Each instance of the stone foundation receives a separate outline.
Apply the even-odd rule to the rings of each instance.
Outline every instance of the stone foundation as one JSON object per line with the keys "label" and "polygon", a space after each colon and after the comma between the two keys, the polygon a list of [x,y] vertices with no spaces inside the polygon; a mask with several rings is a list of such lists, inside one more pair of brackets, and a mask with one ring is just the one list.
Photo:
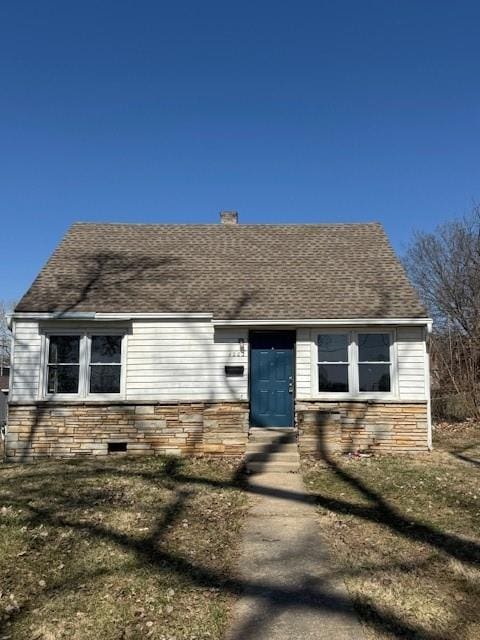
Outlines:
{"label": "stone foundation", "polygon": [[126,443],[127,454],[168,454],[186,456],[216,455],[225,456],[236,456],[244,454],[248,437],[248,402],[218,403],[199,402],[195,403],[160,404],[81,404],[38,403],[34,405],[10,405],[6,446],[8,461],[29,461],[39,458],[52,457],[65,458],[88,455],[103,456],[108,455],[109,443]]}
{"label": "stone foundation", "polygon": [[342,453],[358,451],[374,451],[388,453],[424,452],[428,450],[427,403],[421,403],[339,402],[298,402],[296,406],[299,447],[301,453],[321,457],[323,452],[337,452]]}
{"label": "stone foundation", "polygon": [[[41,402],[31,405],[10,404],[6,447],[8,461],[31,461],[38,458],[52,457],[65,458],[88,455],[109,456],[109,443],[126,443],[126,454],[167,454],[183,456],[240,456],[245,454],[249,427],[249,406],[247,402],[209,402],[164,404],[50,403]],[[296,405],[296,413],[300,453],[320,457],[324,451],[341,453],[366,450],[388,453],[428,451],[427,403],[333,402],[298,401]]]}

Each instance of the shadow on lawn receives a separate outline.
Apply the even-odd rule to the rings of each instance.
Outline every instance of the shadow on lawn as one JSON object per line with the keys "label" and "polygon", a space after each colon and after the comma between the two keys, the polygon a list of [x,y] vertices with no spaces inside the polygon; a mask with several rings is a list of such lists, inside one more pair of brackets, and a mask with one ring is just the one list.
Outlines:
{"label": "shadow on lawn", "polygon": [[473,458],[469,457],[462,453],[456,453],[452,454],[458,459],[471,465],[480,467],[480,460]]}
{"label": "shadow on lawn", "polygon": [[[331,592],[327,583],[329,578],[336,576],[358,575],[359,569],[341,572],[334,571],[318,580],[313,579],[293,589],[283,588],[261,580],[249,582],[220,572],[162,548],[162,540],[168,528],[181,520],[187,512],[189,499],[200,485],[221,489],[243,487],[247,492],[297,501],[312,501],[312,495],[267,487],[249,486],[239,469],[230,482],[185,474],[182,461],[168,458],[161,478],[158,471],[135,470],[135,461],[132,469],[120,470],[107,462],[91,467],[73,464],[68,479],[72,489],[63,484],[52,497],[49,481],[55,479],[55,465],[50,470],[40,473],[33,471],[22,476],[22,481],[35,480],[16,501],[8,500],[11,505],[23,510],[30,526],[47,525],[62,529],[73,529],[99,541],[106,541],[135,554],[137,564],[155,568],[159,573],[166,571],[176,573],[198,587],[213,588],[236,595],[242,594],[267,600],[270,619],[252,617],[232,640],[243,640],[260,638],[272,619],[281,613],[285,606],[301,610],[316,609],[344,613],[349,610],[349,602],[341,595]],[[368,501],[368,505],[337,499],[328,498],[320,493],[313,494],[313,499],[319,505],[335,513],[352,515],[385,526],[390,530],[413,541],[425,544],[457,560],[474,565],[480,564],[480,545],[403,516],[379,494],[341,468],[320,442],[321,456],[331,471]],[[174,492],[173,500],[165,507],[154,528],[147,536],[126,534],[99,522],[86,521],[68,514],[69,510],[109,497],[100,481],[105,474],[127,480],[137,478],[157,486],[165,481]],[[459,637],[459,628],[455,628],[455,634],[433,632],[403,620],[396,614],[365,599],[355,601],[357,614],[378,630],[394,638],[433,640],[452,640]],[[73,591],[88,578],[83,574],[78,578],[55,583],[51,588],[53,593]],[[81,496],[75,495],[73,487],[87,478],[98,477],[99,485]],[[36,606],[33,598],[9,619],[19,619]],[[370,574],[396,568],[394,564],[363,568]],[[414,562],[409,565],[401,564],[405,571],[416,571],[422,566]],[[462,605],[457,605],[459,625],[462,618]],[[40,499],[46,503],[44,507],[31,506]],[[8,627],[0,625],[0,632],[6,632]],[[42,594],[42,598],[49,595],[48,588]],[[92,571],[92,580],[97,572]],[[57,476],[64,475],[63,469]]]}
{"label": "shadow on lawn", "polygon": [[[469,446],[459,449],[454,449],[451,453],[455,458],[463,462],[465,462],[471,465],[480,467],[480,444],[476,443]],[[471,457],[472,453],[477,457]],[[466,455],[467,452],[470,455]]]}

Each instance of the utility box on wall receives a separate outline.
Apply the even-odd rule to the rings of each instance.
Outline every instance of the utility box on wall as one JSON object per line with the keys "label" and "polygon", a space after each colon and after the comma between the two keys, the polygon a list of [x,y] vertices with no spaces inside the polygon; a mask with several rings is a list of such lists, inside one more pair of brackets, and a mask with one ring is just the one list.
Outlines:
{"label": "utility box on wall", "polygon": [[230,377],[234,377],[243,376],[244,374],[244,366],[242,365],[225,365],[225,372],[226,376]]}

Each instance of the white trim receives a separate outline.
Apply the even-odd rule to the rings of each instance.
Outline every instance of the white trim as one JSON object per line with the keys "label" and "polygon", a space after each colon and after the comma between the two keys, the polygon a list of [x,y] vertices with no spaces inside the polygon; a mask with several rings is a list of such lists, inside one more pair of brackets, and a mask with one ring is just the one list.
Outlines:
{"label": "white trim", "polygon": [[[37,396],[39,400],[54,401],[124,400],[126,396],[126,357],[127,351],[126,346],[127,330],[118,328],[107,329],[103,328],[96,329],[92,328],[50,328],[42,333],[42,344],[39,392]],[[80,336],[79,355],[79,375],[78,392],[70,394],[54,394],[48,393],[48,376],[47,371],[48,363],[49,340],[51,335],[76,335]],[[120,366],[121,366],[120,389],[119,393],[90,393],[89,388],[91,341],[92,335],[122,335]]]}
{"label": "white trim", "polygon": [[80,312],[17,312],[7,316],[9,324],[15,319],[26,320],[73,320],[110,321],[140,319],[164,320],[175,319],[212,319],[212,313],[112,313]]}
{"label": "white trim", "polygon": [[244,320],[234,319],[213,319],[213,313],[143,313],[139,312],[129,313],[76,312],[75,312],[16,312],[7,316],[9,324],[15,319],[36,320],[91,320],[95,321],[104,320],[114,321],[119,320],[144,319],[160,320],[177,319],[210,319],[215,326],[286,326],[290,327],[301,326],[351,326],[364,325],[425,326],[430,334],[432,327],[432,319],[427,317],[421,318],[346,318],[314,319],[248,319]]}
{"label": "white trim", "polygon": [[427,400],[424,399],[404,397],[400,398],[394,397],[364,397],[365,394],[353,394],[351,395],[343,394],[346,397],[340,397],[342,394],[337,394],[337,397],[321,397],[308,395],[302,394],[304,395],[297,396],[296,401],[301,402],[324,402],[326,403],[345,402],[373,404],[377,403],[386,404],[394,404],[398,405],[411,404],[427,405]]}
{"label": "white trim", "polygon": [[[389,335],[389,362],[384,361],[372,362],[360,361],[359,356],[358,335],[365,333],[373,333],[368,329],[360,328],[353,332],[353,336],[355,347],[354,349],[355,355],[354,359],[356,384],[354,388],[356,393],[362,396],[366,394],[370,394],[376,397],[382,396],[394,397],[398,397],[398,379],[395,354],[396,348],[396,339],[395,330],[384,330],[380,332]],[[362,392],[358,389],[360,384],[359,379],[360,364],[389,364],[390,382],[390,392]]]}
{"label": "white trim", "polygon": [[396,398],[400,397],[399,367],[398,360],[398,349],[397,328],[393,328],[391,332],[391,341],[390,354],[392,366],[391,369],[391,380],[392,390]]}
{"label": "white trim", "polygon": [[[94,330],[86,332],[86,353],[85,382],[85,397],[90,397],[94,398],[99,397],[111,397],[121,395],[124,388],[124,384],[122,384],[126,376],[122,374],[122,368],[124,360],[125,351],[124,346],[124,333],[117,331],[113,331],[107,332],[107,330],[99,331]],[[110,363],[92,363],[91,359],[92,349],[92,337],[99,335],[120,335],[122,339],[120,345],[120,362]],[[120,389],[118,393],[94,393],[90,391],[91,376],[92,366],[100,366],[120,366]]]}
{"label": "white trim", "polygon": [[216,326],[283,326],[287,327],[306,326],[329,326],[334,327],[338,326],[353,327],[360,325],[363,326],[375,326],[379,325],[398,326],[426,326],[430,333],[432,325],[432,318],[385,318],[381,319],[377,318],[356,318],[352,319],[334,318],[332,319],[305,319],[257,320],[253,319],[249,320],[227,319],[213,319],[212,324]]}
{"label": "white trim", "polygon": [[37,393],[37,399],[40,400],[45,396],[45,392],[47,388],[47,383],[48,375],[47,371],[48,367],[48,345],[49,339],[47,335],[43,332],[39,331],[40,339],[40,360],[39,373]]}
{"label": "white trim", "polygon": [[95,319],[101,320],[104,319],[149,319],[180,319],[184,318],[189,319],[211,319],[214,315],[210,313],[136,313],[95,313]]}
{"label": "white trim", "polygon": [[433,449],[432,424],[431,390],[430,381],[430,362],[429,351],[427,347],[427,332],[424,330],[424,360],[425,382],[425,392],[427,399],[427,446],[430,451]]}
{"label": "white trim", "polygon": [[[327,328],[320,331],[312,330],[310,333],[310,339],[312,347],[311,370],[312,392],[322,397],[335,399],[340,396],[351,397],[351,391],[354,387],[353,369],[352,365],[353,359],[353,339],[352,332],[339,328]],[[318,389],[319,382],[318,377],[318,367],[320,363],[318,349],[318,336],[329,333],[343,335],[347,335],[348,344],[347,345],[347,355],[348,361],[339,363],[347,366],[348,392],[319,392]],[[322,364],[328,364],[326,362]]]}
{"label": "white trim", "polygon": [[[363,326],[343,332],[340,328],[315,328],[310,331],[311,355],[311,399],[318,401],[353,400],[361,401],[382,400],[399,400],[398,367],[396,352],[396,334],[395,329],[384,329],[381,333],[387,333],[390,337],[389,351],[390,355],[390,392],[360,392],[358,370],[359,366],[358,349],[358,333],[370,333],[368,327]],[[318,334],[330,332],[335,333],[347,333],[349,341],[348,350],[349,361],[348,368],[349,392],[319,392],[318,387]]]}
{"label": "white trim", "polygon": [[7,316],[7,322],[10,329],[15,319],[36,320],[76,320],[105,321],[134,320],[160,320],[179,319],[192,320],[197,319],[210,320],[214,326],[224,327],[233,326],[280,326],[292,328],[304,326],[345,326],[352,327],[360,325],[367,326],[385,325],[396,326],[426,326],[428,334],[432,332],[432,318],[362,318],[302,319],[249,319],[245,320],[231,319],[213,319],[213,313],[108,313],[86,312],[17,312]]}
{"label": "white trim", "polygon": [[88,386],[88,364],[89,342],[89,338],[88,334],[84,332],[85,333],[80,334],[79,357],[79,393],[81,397],[85,397],[87,394]]}
{"label": "white trim", "polygon": [[15,338],[16,332],[16,324],[10,322],[7,315],[7,322],[8,326],[12,333],[11,343],[10,360],[9,381],[8,396],[9,401],[12,395],[15,369],[15,346],[16,342]]}
{"label": "white trim", "polygon": [[121,346],[121,394],[120,394],[123,398],[127,398],[127,387],[128,365],[128,360],[127,356],[128,352],[128,347],[129,333],[128,331],[124,333]]}

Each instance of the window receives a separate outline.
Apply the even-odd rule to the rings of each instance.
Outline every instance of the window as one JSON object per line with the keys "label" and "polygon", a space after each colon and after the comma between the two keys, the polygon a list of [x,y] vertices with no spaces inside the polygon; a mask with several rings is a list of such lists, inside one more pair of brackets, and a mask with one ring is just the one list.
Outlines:
{"label": "window", "polygon": [[391,364],[390,357],[390,334],[386,333],[358,333],[358,342],[359,392],[390,392],[391,388],[390,369]]}
{"label": "window", "polygon": [[318,394],[342,394],[347,395],[392,393],[394,386],[392,379],[392,333],[387,331],[381,332],[365,331],[359,332],[351,331],[343,333],[336,331],[327,331],[317,334],[317,348]]}
{"label": "window", "polygon": [[91,394],[119,394],[121,390],[122,368],[122,346],[123,334],[100,333],[90,334],[83,331],[75,335],[49,335],[47,342],[47,357],[46,393],[50,395],[61,394],[67,394],[85,397]]}
{"label": "window", "polygon": [[79,389],[80,351],[80,336],[55,335],[50,337],[49,343],[48,364],[48,384],[47,382],[48,393],[52,393],[77,394]]}
{"label": "window", "polygon": [[121,346],[122,336],[95,335],[91,337],[90,380],[89,387],[91,393],[120,393],[121,360]]}
{"label": "window", "polygon": [[349,347],[349,338],[348,334],[327,333],[318,335],[318,390],[321,392],[349,392],[349,359],[348,355]]}

